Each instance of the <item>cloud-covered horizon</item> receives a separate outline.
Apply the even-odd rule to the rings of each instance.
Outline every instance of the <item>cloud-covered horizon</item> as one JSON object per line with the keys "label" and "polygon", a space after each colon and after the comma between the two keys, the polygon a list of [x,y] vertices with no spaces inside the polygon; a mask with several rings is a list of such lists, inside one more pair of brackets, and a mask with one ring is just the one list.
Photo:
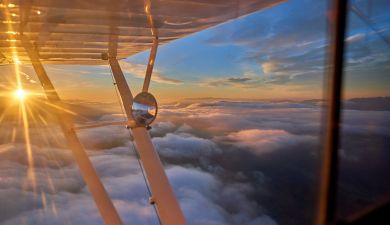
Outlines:
{"label": "cloud-covered horizon", "polygon": [[[168,176],[190,225],[242,225],[310,224],[313,217],[320,145],[321,119],[321,103],[313,101],[237,101],[219,100],[190,100],[179,103],[162,105],[159,116],[151,131],[152,140],[164,163]],[[0,200],[8,205],[0,208],[0,223],[8,225],[31,224],[103,224],[69,150],[64,145],[64,140],[58,128],[50,127],[46,131],[32,129],[32,144],[37,182],[36,195],[26,179],[28,162],[22,138],[16,138],[14,143],[8,143],[3,139],[0,148]],[[148,202],[148,193],[126,129],[120,126],[110,126],[78,131],[80,138],[87,149],[91,159],[125,224],[157,224],[157,219],[152,207]],[[345,119],[344,132],[350,138],[343,140],[342,157],[348,176],[356,176],[356,165],[368,157],[377,163],[377,168],[370,168],[370,173],[385,169],[386,165],[384,157],[377,158],[359,149],[358,144],[371,149],[382,149],[389,141],[388,119],[390,111],[370,111],[359,108],[344,111],[349,116]],[[345,184],[345,197],[341,202],[346,211],[359,207],[360,196],[349,192],[352,187],[363,191],[373,185],[370,181],[381,175],[361,176],[362,187],[348,180]],[[105,121],[121,118],[120,114],[97,111],[101,116],[92,115],[91,120]],[[40,135],[46,135],[55,141],[41,143]],[[371,201],[379,193],[371,193],[364,201]],[[12,124],[8,123],[1,127],[3,134],[7,131]],[[376,187],[379,191],[386,187],[385,183]],[[298,211],[296,201],[301,203]],[[353,140],[361,140],[360,144]]]}
{"label": "cloud-covered horizon", "polygon": [[[308,0],[290,0],[269,9],[249,15],[176,41],[160,47],[152,79],[151,91],[170,101],[159,106],[159,114],[150,131],[152,141],[162,160],[173,188],[190,225],[309,225],[313,221],[321,153],[324,109],[323,93],[328,43],[326,30],[327,10],[326,1]],[[345,80],[341,144],[340,149],[340,165],[339,214],[344,216],[356,211],[386,195],[390,186],[390,153],[387,148],[390,144],[390,98],[389,90],[390,52],[382,37],[389,37],[390,5],[384,0],[379,0],[372,4],[370,20],[375,31],[354,13],[350,12],[346,44]],[[36,187],[32,186],[24,135],[17,104],[13,104],[6,117],[1,118],[0,135],[0,225],[103,225],[98,212],[51,111],[45,104],[38,104],[31,119],[30,132]],[[158,224],[156,213],[148,201],[149,194],[128,132],[123,126],[108,126],[76,131],[80,138],[125,224],[148,225]],[[123,121],[123,116],[117,106],[100,103],[103,99],[113,103],[116,91],[108,66],[57,66],[49,65],[45,67],[61,97],[68,99],[93,99],[94,102],[68,101],[77,117],[75,121],[78,126],[92,122]],[[133,91],[141,87],[146,68],[148,51],[123,60],[120,64]],[[0,88],[5,94],[0,97],[0,112],[8,111],[10,93],[15,87],[13,65],[0,70]],[[42,92],[31,66],[21,66],[23,85],[26,90]],[[365,9],[365,0],[356,0],[356,5]],[[192,97],[179,102],[175,100]]]}

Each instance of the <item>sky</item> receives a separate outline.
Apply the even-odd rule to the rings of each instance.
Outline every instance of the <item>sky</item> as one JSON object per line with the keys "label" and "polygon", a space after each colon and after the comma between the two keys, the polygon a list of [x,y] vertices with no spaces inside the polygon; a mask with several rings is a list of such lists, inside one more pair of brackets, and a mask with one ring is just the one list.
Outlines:
{"label": "sky", "polygon": [[[191,35],[159,47],[150,91],[156,95],[159,101],[166,101],[187,98],[208,98],[275,99],[319,99],[323,97],[326,78],[327,42],[327,1],[301,0],[291,0],[278,5],[225,23]],[[371,5],[365,0],[357,0],[352,2],[365,16],[365,20],[350,11],[348,17],[347,52],[345,98],[389,96],[390,47],[381,37],[389,38],[390,13],[388,13],[390,5],[386,0],[372,1]],[[61,96],[66,99],[113,101],[115,95],[109,68],[105,66],[46,66],[48,71]],[[134,93],[138,93],[141,88],[149,53],[146,51],[122,60],[121,65],[126,74],[129,83]],[[34,73],[29,67],[24,69],[32,77]],[[371,21],[369,26],[365,21]]]}
{"label": "sky", "polygon": [[[324,76],[327,44],[326,31],[326,5],[324,1],[310,0],[293,0],[192,35],[160,47],[158,53],[151,89],[159,101],[166,101],[159,105],[159,114],[150,131],[152,141],[162,160],[165,170],[187,220],[190,225],[305,225],[313,224],[322,147],[323,116],[321,99],[324,92]],[[100,216],[58,125],[53,108],[40,96],[31,96],[22,101],[0,94],[0,202],[8,207],[0,207],[0,223],[7,225],[63,225],[80,224],[103,225]],[[390,128],[390,97],[378,97],[390,95],[390,48],[379,34],[389,38],[390,18],[388,0],[372,1],[371,11],[367,1],[353,1],[372,21],[372,28],[354,13],[349,14],[345,95],[341,134],[338,215],[345,216],[381,199],[387,194],[390,186],[389,162]],[[151,225],[158,224],[156,213],[148,201],[149,196],[129,133],[123,126],[106,126],[76,131],[114,204],[125,224]],[[45,66],[61,97],[66,100],[75,116],[76,126],[92,123],[122,121],[124,116],[120,112],[109,68],[105,66]],[[134,93],[140,92],[148,56],[146,52],[130,57],[120,62]],[[41,90],[30,66],[22,67],[25,89]],[[21,104],[25,107],[29,124],[28,136],[23,128]],[[0,67],[0,74],[12,74],[12,67]],[[7,76],[0,76],[0,89],[7,87]],[[32,183],[29,171],[33,168],[36,180]],[[32,151],[33,167],[26,151]],[[27,135],[31,145],[26,144]],[[361,99],[349,98],[372,97]]]}

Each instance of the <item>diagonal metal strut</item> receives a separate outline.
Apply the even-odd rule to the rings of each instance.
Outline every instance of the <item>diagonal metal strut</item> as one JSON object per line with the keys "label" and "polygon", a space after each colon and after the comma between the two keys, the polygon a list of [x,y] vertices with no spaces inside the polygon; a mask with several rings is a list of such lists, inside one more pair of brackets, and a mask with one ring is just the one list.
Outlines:
{"label": "diagonal metal strut", "polygon": [[[80,169],[81,173],[88,188],[91,193],[93,198],[105,224],[108,225],[123,225],[121,220],[110,198],[98,176],[81,143],[77,136],[74,128],[72,119],[69,114],[57,109],[55,112],[62,130],[75,159]],[[48,100],[59,108],[66,108],[60,99],[43,66],[40,61],[37,49],[33,46],[28,38],[23,35],[21,35],[24,47],[30,58],[34,69],[40,81]]]}
{"label": "diagonal metal strut", "polygon": [[[187,225],[185,218],[174,193],[170,185],[159,156],[155,150],[148,132],[145,127],[137,126],[130,126],[141,161],[148,181],[152,196],[151,197],[156,206],[158,214],[163,225]],[[130,125],[133,120],[132,111],[132,105],[133,97],[122,71],[116,58],[110,57],[109,61],[115,81],[117,85],[126,114]]]}
{"label": "diagonal metal strut", "polygon": [[326,121],[324,137],[324,146],[322,154],[322,165],[320,173],[320,182],[316,221],[316,225],[320,225],[335,224],[337,220],[337,195],[338,187],[339,165],[339,149],[341,120],[342,98],[343,76],[345,49],[345,37],[348,11],[348,0],[331,0],[330,11],[332,16],[330,22],[330,42],[329,47],[330,51],[329,56],[329,62],[327,99],[328,103],[326,115]]}

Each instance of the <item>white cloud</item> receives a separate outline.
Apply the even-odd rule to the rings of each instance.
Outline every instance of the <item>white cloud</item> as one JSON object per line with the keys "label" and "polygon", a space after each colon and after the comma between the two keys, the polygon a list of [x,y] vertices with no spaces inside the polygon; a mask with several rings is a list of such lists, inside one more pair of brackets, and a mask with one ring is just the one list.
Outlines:
{"label": "white cloud", "polygon": [[266,62],[262,63],[262,69],[265,74],[268,74],[273,73],[279,70],[279,64],[275,62],[271,61]]}
{"label": "white cloud", "polygon": [[231,133],[226,136],[226,140],[234,142],[232,144],[242,148],[246,148],[250,149],[257,154],[260,154],[270,152],[282,148],[290,147],[295,145],[302,144],[309,142],[315,142],[317,139],[311,136],[299,135],[294,135],[283,130],[269,130],[251,129],[243,130],[236,132]]}
{"label": "white cloud", "polygon": [[[0,220],[2,224],[9,225],[24,224],[28,225],[39,224],[57,225],[68,224],[102,224],[101,220],[93,201],[84,184],[69,150],[48,148],[33,146],[34,158],[37,166],[35,170],[37,181],[36,194],[32,193],[32,188],[24,189],[27,166],[24,145],[0,145],[1,160],[0,169],[0,199],[9,202],[9,207],[0,209]],[[248,207],[254,204],[246,195],[249,190],[226,185],[213,175],[195,168],[187,168],[180,166],[176,166],[167,168],[167,174],[182,206],[186,217],[190,225],[213,225],[232,224],[236,225],[250,223],[255,224],[272,225],[276,223],[267,216],[259,214],[255,207]],[[148,193],[135,157],[127,147],[118,146],[112,149],[90,152],[90,157],[108,192],[112,198],[125,224],[158,224],[157,219],[152,207],[148,203]],[[172,154],[176,151],[174,157],[192,157],[207,156],[221,151],[212,141],[184,133],[174,134],[170,133],[161,138],[155,138],[156,145],[163,147],[162,153]],[[104,136],[115,130],[112,126],[106,129],[92,129],[91,133],[85,132],[82,136],[85,141],[92,141],[97,137]],[[231,196],[235,196],[235,201],[227,201]],[[180,150],[184,150],[182,154],[178,154]],[[17,199],[11,201],[10,196]],[[119,140],[123,138],[119,134]],[[233,209],[234,213],[229,211]]]}
{"label": "white cloud", "polygon": [[170,133],[165,136],[153,138],[153,143],[160,154],[166,157],[175,158],[191,158],[208,157],[212,155],[221,153],[221,151],[216,144],[209,140],[193,136],[193,135],[185,133],[175,134]]}
{"label": "white cloud", "polygon": [[[234,101],[213,99],[201,101],[195,100],[162,107],[158,122],[154,123],[151,133],[155,144],[167,167],[166,171],[190,225],[218,225],[222,224],[239,225],[276,225],[275,221],[264,213],[271,210],[277,220],[284,216],[268,208],[269,204],[262,202],[260,198],[252,197],[265,193],[268,198],[279,199],[269,187],[270,181],[276,182],[268,170],[242,166],[241,155],[242,150],[255,153],[252,163],[265,155],[262,153],[279,153],[273,157],[279,157],[307,146],[311,147],[319,142],[318,138],[321,120],[321,110],[317,104],[287,101],[280,102]],[[71,152],[63,146],[46,147],[37,139],[44,131],[32,128],[33,148],[37,179],[37,195],[33,195],[31,187],[26,185],[27,159],[22,139],[16,139],[16,143],[0,145],[0,201],[8,206],[0,208],[0,223],[8,225],[31,224],[63,225],[68,224],[102,224],[100,216],[73,160]],[[121,126],[111,126],[79,131],[80,137],[87,148],[91,159],[125,223],[142,225],[158,224],[153,208],[148,203],[148,193],[136,158],[130,145],[127,131]],[[382,122],[388,112],[359,112],[351,109],[345,122],[370,127],[365,130],[387,130]],[[55,133],[60,131],[53,129],[49,129],[44,132]],[[112,115],[100,119],[119,119]],[[6,129],[12,131],[7,124],[0,132]],[[368,114],[374,117],[368,120]],[[247,162],[253,159],[244,158]]]}
{"label": "white cloud", "polygon": [[348,43],[358,42],[364,39],[366,35],[365,33],[359,33],[352,35],[346,38],[345,41],[350,42]]}
{"label": "white cloud", "polygon": [[[121,60],[119,63],[123,71],[128,73],[136,77],[144,79],[146,70],[146,65],[142,64],[137,64]],[[159,71],[155,69],[153,71],[152,77],[152,81],[159,82],[157,83],[172,84],[177,85],[182,83],[182,81],[175,79],[170,78]]]}
{"label": "white cloud", "polygon": [[106,149],[124,145],[126,143],[129,141],[130,135],[124,127],[125,126],[107,126],[105,127],[101,127],[90,129],[79,130],[78,133],[79,137],[86,147],[96,149]]}

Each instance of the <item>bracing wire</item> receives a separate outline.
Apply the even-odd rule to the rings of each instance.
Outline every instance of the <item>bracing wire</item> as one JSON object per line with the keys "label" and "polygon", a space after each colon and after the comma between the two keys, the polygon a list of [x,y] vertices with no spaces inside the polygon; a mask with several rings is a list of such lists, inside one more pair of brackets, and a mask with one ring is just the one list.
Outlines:
{"label": "bracing wire", "polygon": [[[145,183],[149,197],[152,197],[152,193],[150,189],[149,184],[146,177],[140,157],[139,153],[134,143],[134,138],[132,134],[128,128],[127,130],[130,137],[130,141],[132,146],[133,151],[135,155],[140,168],[143,179]],[[120,95],[118,90],[117,87],[115,79],[113,75],[113,72],[110,66],[110,73],[114,87],[116,95],[116,97],[122,113],[124,121],[127,122],[127,119],[123,104],[122,104]],[[162,225],[161,220],[160,218],[156,207],[154,203],[153,206],[153,207],[157,217],[158,221],[159,224]]]}
{"label": "bracing wire", "polygon": [[127,120],[123,104],[121,103],[121,99],[117,89],[116,82],[114,78],[113,73],[111,67],[110,68],[109,66],[111,74],[110,72],[111,77],[114,87],[116,95],[116,97],[122,113],[124,122],[127,123]]}
{"label": "bracing wire", "polygon": [[[361,11],[354,1],[353,1],[350,8],[352,12],[353,12],[372,30],[386,43],[389,48],[390,46],[390,39],[384,35],[382,33],[378,27],[370,20],[369,16],[368,16]],[[370,12],[372,6],[370,4]],[[370,2],[371,4],[371,1]]]}

